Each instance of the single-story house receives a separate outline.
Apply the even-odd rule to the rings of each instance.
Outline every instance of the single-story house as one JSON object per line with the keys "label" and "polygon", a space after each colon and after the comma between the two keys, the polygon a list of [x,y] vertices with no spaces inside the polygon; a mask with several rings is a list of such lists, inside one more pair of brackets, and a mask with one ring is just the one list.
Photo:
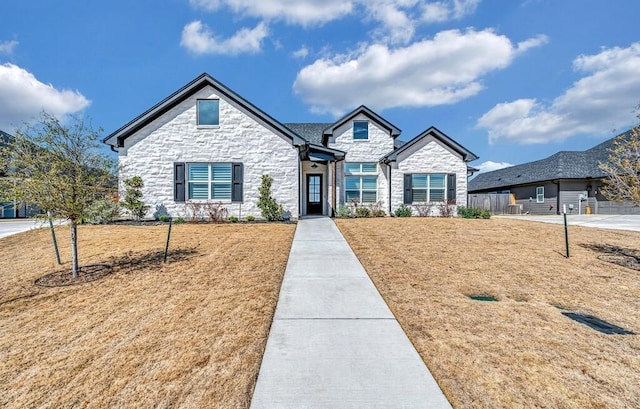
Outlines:
{"label": "single-story house", "polygon": [[594,214],[640,214],[640,209],[630,203],[618,203],[608,200],[600,192],[606,174],[599,168],[599,164],[608,162],[615,137],[590,149],[583,151],[562,151],[544,159],[480,174],[469,181],[468,189],[470,198],[482,194],[509,193],[513,204],[518,205],[524,213],[539,214],[560,214],[565,204],[567,211],[576,214],[580,212],[584,214],[587,210]]}
{"label": "single-story house", "polygon": [[[30,217],[38,213],[38,209],[36,208],[5,197],[6,198],[0,198],[0,219],[5,218],[19,218]],[[0,131],[0,146],[5,146],[13,140],[13,136],[1,130]],[[2,168],[0,170],[0,178],[6,177]]]}
{"label": "single-story house", "polygon": [[105,138],[104,142],[118,152],[121,179],[137,175],[144,179],[143,200],[152,207],[147,216],[160,209],[174,216],[187,216],[187,202],[207,200],[224,203],[230,215],[241,217],[249,215],[260,217],[261,212],[257,205],[262,175],[267,174],[273,178],[272,195],[292,218],[308,215],[334,215],[340,205],[355,202],[366,205],[376,204],[389,215],[404,203],[456,201],[460,205],[466,205],[467,189],[467,163],[478,157],[434,127],[429,128],[405,144],[397,140],[401,130],[365,106],[361,106],[332,123],[281,123],[209,75],[204,73]]}

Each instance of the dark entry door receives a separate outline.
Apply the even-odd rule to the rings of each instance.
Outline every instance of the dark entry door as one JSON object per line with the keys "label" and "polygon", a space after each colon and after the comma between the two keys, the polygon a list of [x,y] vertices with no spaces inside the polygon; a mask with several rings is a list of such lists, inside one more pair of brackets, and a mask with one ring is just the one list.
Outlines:
{"label": "dark entry door", "polygon": [[322,175],[307,174],[307,214],[322,214],[323,210],[322,201]]}

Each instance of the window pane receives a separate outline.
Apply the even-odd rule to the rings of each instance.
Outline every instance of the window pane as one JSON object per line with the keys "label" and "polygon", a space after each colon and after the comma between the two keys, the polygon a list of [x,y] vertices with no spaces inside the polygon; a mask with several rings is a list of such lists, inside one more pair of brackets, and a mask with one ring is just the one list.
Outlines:
{"label": "window pane", "polygon": [[212,199],[219,200],[231,200],[231,184],[221,183],[212,183],[211,187],[212,191]]}
{"label": "window pane", "polygon": [[219,100],[198,100],[198,125],[219,125]]}
{"label": "window pane", "polygon": [[416,203],[422,203],[427,202],[427,190],[425,189],[413,189],[413,202]]}
{"label": "window pane", "polygon": [[368,122],[364,121],[354,121],[353,132],[353,138],[359,140],[364,140],[368,139]]}
{"label": "window pane", "polygon": [[360,188],[360,178],[358,177],[347,177],[345,180],[345,188],[348,190],[359,190]]}
{"label": "window pane", "polygon": [[231,164],[215,164],[215,163],[211,165],[212,169],[212,181],[221,182],[231,182],[232,178],[232,168]]}
{"label": "window pane", "polygon": [[369,162],[371,163],[362,163],[362,172],[365,173],[377,173],[377,163],[373,162]]}
{"label": "window pane", "polygon": [[362,188],[368,190],[376,190],[377,188],[377,177],[363,177],[362,180]]}
{"label": "window pane", "polygon": [[377,196],[375,191],[363,191],[362,196],[362,202],[365,203],[372,203],[377,201]]}
{"label": "window pane", "polygon": [[430,192],[430,200],[431,202],[438,201],[444,201],[445,199],[445,190],[443,189],[431,189]]}
{"label": "window pane", "polygon": [[444,190],[445,184],[445,175],[443,174],[433,174],[428,176],[430,176],[430,187],[433,188],[443,188]]}
{"label": "window pane", "polygon": [[209,165],[207,164],[188,164],[188,181],[207,181],[209,177],[208,173],[208,169]]}
{"label": "window pane", "polygon": [[360,199],[359,195],[359,191],[353,191],[347,190],[346,193],[346,201],[349,202],[353,200],[358,201],[358,203]]}
{"label": "window pane", "polygon": [[413,174],[412,177],[412,187],[415,188],[421,188],[426,189],[427,187],[427,175],[423,174]]}
{"label": "window pane", "polygon": [[189,199],[208,199],[208,183],[189,183]]}
{"label": "window pane", "polygon": [[360,173],[361,169],[361,163],[357,162],[351,162],[345,164],[345,171],[347,174],[354,173]]}

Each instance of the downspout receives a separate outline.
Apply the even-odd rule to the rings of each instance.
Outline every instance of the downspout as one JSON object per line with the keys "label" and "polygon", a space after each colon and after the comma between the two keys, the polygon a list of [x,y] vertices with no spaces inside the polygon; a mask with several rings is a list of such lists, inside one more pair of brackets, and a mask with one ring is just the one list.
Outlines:
{"label": "downspout", "polygon": [[337,181],[336,173],[337,169],[337,160],[333,160],[332,183],[332,217],[335,217],[336,213],[337,199],[336,197],[337,191],[336,185]]}
{"label": "downspout", "polygon": [[561,209],[560,204],[561,206],[560,199],[560,182],[559,179],[556,183],[557,187],[557,199],[556,210],[556,214],[559,215],[561,214]]}
{"label": "downspout", "polygon": [[391,180],[392,175],[392,171],[391,162],[387,162],[388,170],[388,212],[390,217],[392,214],[392,178]]}

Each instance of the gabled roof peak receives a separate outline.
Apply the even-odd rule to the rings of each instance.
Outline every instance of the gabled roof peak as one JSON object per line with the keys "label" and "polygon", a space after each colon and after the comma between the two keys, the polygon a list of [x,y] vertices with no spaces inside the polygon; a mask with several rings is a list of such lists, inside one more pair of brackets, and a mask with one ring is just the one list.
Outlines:
{"label": "gabled roof peak", "polygon": [[323,133],[322,143],[326,145],[327,139],[328,137],[332,136],[335,130],[360,114],[364,115],[385,129],[389,131],[390,135],[394,138],[398,137],[401,133],[401,130],[366,106],[361,104],[359,107],[348,113],[325,129]]}

